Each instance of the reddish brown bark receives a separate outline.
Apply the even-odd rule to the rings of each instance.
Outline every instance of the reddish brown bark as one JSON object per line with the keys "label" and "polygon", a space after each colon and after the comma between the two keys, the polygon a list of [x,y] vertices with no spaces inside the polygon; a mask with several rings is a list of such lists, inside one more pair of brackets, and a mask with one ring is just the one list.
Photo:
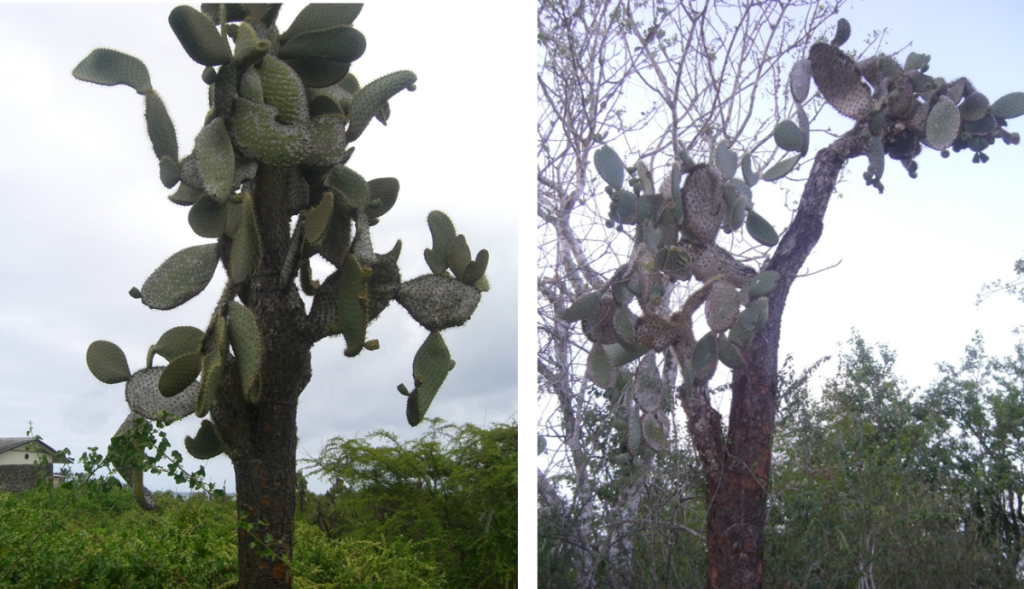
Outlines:
{"label": "reddish brown bark", "polygon": [[[747,368],[733,374],[731,407],[727,432],[722,432],[720,426],[696,431],[690,425],[691,435],[704,461],[707,485],[708,589],[749,589],[762,587],[764,576],[764,537],[778,386],[778,354],[783,311],[793,282],[822,233],[824,216],[840,172],[850,159],[866,153],[867,141],[861,134],[862,128],[858,125],[817,154],[801,198],[797,214],[765,269],[780,272],[780,279],[769,297],[769,321],[755,336],[746,354]],[[683,404],[692,425],[700,407],[684,399]],[[705,421],[717,425],[721,418],[708,407],[705,411]]]}

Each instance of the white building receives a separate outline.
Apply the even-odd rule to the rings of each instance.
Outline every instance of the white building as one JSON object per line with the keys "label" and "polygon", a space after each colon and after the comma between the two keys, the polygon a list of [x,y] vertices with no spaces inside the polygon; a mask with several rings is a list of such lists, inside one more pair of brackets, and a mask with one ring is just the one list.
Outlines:
{"label": "white building", "polygon": [[[32,487],[39,476],[43,475],[52,480],[55,485],[59,483],[63,476],[53,473],[53,463],[67,463],[68,461],[57,456],[57,451],[45,443],[39,437],[19,437],[15,438],[0,438],[0,491],[15,492],[26,490]],[[45,457],[46,463],[45,467],[41,465]]]}

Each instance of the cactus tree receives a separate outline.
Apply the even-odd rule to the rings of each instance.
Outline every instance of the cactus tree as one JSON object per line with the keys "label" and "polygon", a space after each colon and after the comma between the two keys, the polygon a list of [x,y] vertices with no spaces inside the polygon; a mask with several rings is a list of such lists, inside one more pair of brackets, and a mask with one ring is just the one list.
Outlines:
{"label": "cactus tree", "polygon": [[[945,79],[928,74],[929,56],[911,52],[902,64],[883,54],[857,63],[839,47],[849,38],[850,25],[841,18],[835,39],[811,45],[807,58],[796,63],[788,80],[796,118],[777,124],[772,135],[779,149],[791,153],[756,170],[749,154],[739,156],[725,139],[715,143],[707,162],[698,163],[680,146],[658,190],[643,160],[628,169],[608,145],[594,152],[593,162],[610,198],[607,223],[632,236],[631,257],[600,287],[579,297],[560,318],[569,323],[578,322],[590,345],[586,374],[617,409],[613,421],[619,443],[611,458],[623,476],[641,476],[654,454],[664,449],[668,435],[669,385],[656,369],[655,356],[663,353],[679,371],[678,401],[686,413],[688,431],[703,465],[707,486],[708,587],[757,587],[761,586],[772,438],[778,391],[778,352],[782,313],[793,282],[821,234],[824,214],[841,170],[853,158],[867,156],[866,182],[881,191],[885,157],[899,161],[913,178],[923,146],[942,152],[971,150],[975,164],[989,161],[985,150],[1000,140],[1007,145],[1019,144],[1019,133],[1007,131],[1007,120],[1024,115],[1024,93],[1014,92],[991,102],[965,78]],[[809,126],[802,104],[808,99],[812,80],[825,103],[853,121],[853,127],[816,155],[795,218],[783,236],[753,206],[753,189],[759,180],[776,181],[788,175],[808,152]],[[755,242],[764,262],[756,269],[716,243],[722,235],[743,232]],[[731,370],[732,403],[727,427],[712,402],[710,381],[721,370]],[[688,296],[674,309],[668,303],[674,283],[694,280]],[[695,330],[696,325],[707,325],[704,333]]]}
{"label": "cactus tree", "polygon": [[[130,86],[143,98],[146,124],[162,184],[172,191],[169,206],[189,206],[188,221],[199,242],[171,255],[129,294],[151,309],[175,309],[207,288],[219,264],[228,276],[206,325],[176,327],[154,338],[145,366],[132,371],[117,344],[98,340],[87,348],[86,362],[93,375],[106,384],[124,383],[129,412],[118,434],[160,414],[205,418],[185,440],[187,452],[202,460],[224,453],[234,464],[240,525],[238,543],[240,586],[290,587],[296,470],[296,410],[298,398],[311,378],[310,349],[321,339],[341,335],[349,358],[387,346],[369,338],[368,325],[394,300],[430,332],[412,361],[412,380],[393,384],[406,399],[408,422],[415,427],[422,419],[454,364],[441,332],[468,322],[487,286],[488,250],[473,251],[445,214],[434,210],[426,220],[434,245],[424,252],[431,273],[403,282],[398,266],[401,240],[384,253],[375,253],[370,231],[395,206],[400,186],[396,178],[365,179],[350,163],[356,141],[366,132],[378,132],[373,119],[386,124],[397,96],[416,89],[416,74],[399,70],[362,85],[349,68],[366,51],[366,39],[353,25],[361,4],[310,4],[282,33],[275,22],[281,5],[202,5],[201,10],[181,5],[171,11],[168,22],[189,58],[202,65],[210,110],[190,152],[181,151],[172,122],[142,60],[112,49],[95,49],[73,69],[75,78],[97,84]],[[140,469],[124,463],[118,466],[143,509],[154,508]],[[330,275],[315,279],[309,262],[318,255],[334,267]],[[308,308],[299,291],[312,299]]]}

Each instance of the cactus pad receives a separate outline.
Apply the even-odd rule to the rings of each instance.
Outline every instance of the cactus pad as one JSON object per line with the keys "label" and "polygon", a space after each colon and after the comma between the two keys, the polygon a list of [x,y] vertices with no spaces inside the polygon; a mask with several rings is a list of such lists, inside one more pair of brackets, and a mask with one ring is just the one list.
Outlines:
{"label": "cactus pad", "polygon": [[360,264],[353,255],[349,253],[339,271],[339,284],[337,298],[338,323],[337,328],[345,338],[346,346],[344,354],[348,357],[355,357],[364,348],[368,316],[367,304],[368,300],[367,285]]}
{"label": "cactus pad", "polygon": [[706,165],[698,165],[690,172],[684,185],[682,195],[685,213],[684,218],[684,228],[698,243],[709,244],[713,242],[722,223],[725,212],[725,207],[721,192],[721,184],[718,174]]}
{"label": "cactus pad", "polygon": [[260,368],[263,351],[263,345],[261,341],[257,325],[251,311],[233,300],[229,305],[228,332],[231,345],[237,361],[241,380],[243,394],[247,401],[254,403],[258,402],[260,391]]}
{"label": "cactus pad", "polygon": [[396,202],[400,187],[399,181],[394,178],[377,178],[367,182],[368,192],[368,204],[366,208],[367,215],[371,218],[378,218],[389,212]]}
{"label": "cactus pad", "polygon": [[433,248],[427,248],[424,252],[425,259],[432,272],[439,276],[444,274],[447,270],[447,252],[449,246],[456,236],[454,225],[445,213],[438,211],[433,211],[428,214],[427,220],[433,241]]}
{"label": "cactus pad", "polygon": [[311,244],[317,244],[322,240],[328,228],[333,213],[334,205],[333,193],[328,191],[323,196],[319,204],[308,211],[306,218],[304,235],[307,242]]}
{"label": "cactus pad", "polygon": [[176,36],[190,58],[202,65],[210,66],[224,64],[230,61],[232,57],[232,52],[225,38],[221,36],[213,22],[200,12],[187,5],[180,5],[172,10],[169,16],[169,23]]}
{"label": "cactus pad", "polygon": [[126,381],[130,378],[131,374],[125,355],[119,346],[108,341],[98,340],[89,345],[86,356],[87,365],[91,373],[99,380],[107,384],[115,384]]}
{"label": "cactus pad", "polygon": [[809,92],[811,76],[811,62],[807,59],[803,59],[794,63],[789,76],[789,87],[791,95],[796,103],[801,103],[806,99]]}
{"label": "cactus pad", "polygon": [[171,361],[163,370],[158,381],[158,388],[163,397],[172,397],[180,393],[193,383],[202,371],[202,353],[198,352],[182,355]]}
{"label": "cactus pad", "polygon": [[367,183],[362,176],[353,170],[343,165],[333,166],[323,184],[339,191],[347,205],[359,209],[364,209],[367,203],[367,196],[369,191]]}
{"label": "cactus pad", "polygon": [[136,57],[114,50],[101,48],[94,50],[74,68],[72,74],[76,79],[103,85],[117,85],[122,84],[132,87],[141,95],[152,88],[148,70],[143,62]]}
{"label": "cactus pad", "polygon": [[229,264],[229,271],[232,281],[236,284],[240,284],[249,278],[255,271],[261,256],[261,244],[251,195],[243,192],[242,199],[241,221],[232,241]]}
{"label": "cactus pad", "polygon": [[428,274],[403,283],[399,288],[396,297],[397,302],[402,305],[417,322],[430,331],[437,331],[462,325],[470,318],[480,300],[480,292],[474,287],[448,277]]}
{"label": "cactus pad", "polygon": [[1009,119],[1018,117],[1024,114],[1024,92],[1016,92],[1005,95],[991,104],[991,112],[995,117],[1003,119]]}
{"label": "cactus pad", "polygon": [[368,84],[354,94],[349,112],[350,124],[346,132],[346,136],[349,142],[356,140],[363,132],[369,123],[384,103],[404,89],[415,90],[416,75],[410,71],[404,70],[391,73]]}
{"label": "cactus pad", "polygon": [[169,362],[183,355],[199,352],[204,334],[202,330],[191,326],[178,326],[166,331],[154,345],[150,348],[147,360],[147,367],[151,367],[153,356],[158,354]]}
{"label": "cactus pad", "polygon": [[746,227],[748,233],[757,241],[763,245],[771,247],[776,245],[779,241],[779,237],[777,233],[770,223],[754,211],[749,211],[747,216]]}
{"label": "cactus pad", "polygon": [[603,346],[599,345],[594,345],[591,349],[587,362],[588,373],[591,380],[595,385],[603,389],[608,389],[614,386],[617,378],[617,371],[613,366]]}
{"label": "cactus pad", "polygon": [[775,287],[780,277],[778,272],[769,270],[761,273],[754,277],[750,284],[748,292],[750,297],[759,297],[769,294]]}
{"label": "cactus pad", "polygon": [[781,148],[787,151],[802,151],[807,140],[797,124],[790,120],[785,120],[778,124],[774,131],[774,138],[777,145]]}
{"label": "cactus pad", "polygon": [[147,130],[152,143],[155,155],[159,159],[167,157],[175,164],[178,159],[178,146],[174,126],[162,100],[156,92],[148,89],[145,93],[145,118],[147,125]]}
{"label": "cactus pad", "polygon": [[411,426],[415,426],[422,421],[440,386],[442,385],[453,365],[449,351],[440,333],[436,331],[432,331],[416,353],[413,362],[413,376],[415,387],[409,396],[407,402],[407,419]]}
{"label": "cactus pad", "polygon": [[277,109],[271,106],[257,103],[238,97],[235,101],[235,111],[234,126],[235,138],[244,155],[270,165],[283,166],[298,164],[307,156],[311,148],[310,130],[308,125],[284,125],[276,121]]}
{"label": "cactus pad", "polygon": [[594,152],[593,161],[599,175],[604,181],[617,190],[622,188],[624,177],[625,167],[618,155],[610,146],[603,146]]}
{"label": "cactus pad", "polygon": [[267,55],[263,60],[260,70],[260,76],[264,102],[278,109],[278,120],[285,125],[299,124],[309,122],[309,114],[307,98],[302,82],[297,73],[285,63],[276,57]]}
{"label": "cactus pad", "polygon": [[310,4],[301,10],[289,27],[281,36],[282,41],[284,42],[303,34],[344,25],[351,25],[362,9],[362,4]]}
{"label": "cactus pad", "polygon": [[203,420],[199,430],[194,438],[186,435],[185,442],[186,449],[190,455],[201,460],[205,460],[210,459],[222,453],[223,449],[222,443],[216,431],[214,424],[208,420]]}
{"label": "cactus pad", "polygon": [[215,118],[200,131],[197,137],[195,152],[197,156],[205,193],[213,196],[215,201],[219,204],[223,204],[232,191],[235,174],[235,154],[223,120],[219,118]]}
{"label": "cactus pad", "polygon": [[158,382],[165,367],[157,367],[140,370],[131,375],[126,384],[125,390],[126,400],[131,410],[150,419],[155,418],[160,411],[172,414],[180,418],[193,414],[199,383],[195,382],[174,397],[166,398],[160,394]]}
{"label": "cactus pad", "polygon": [[733,286],[722,280],[716,282],[711,286],[710,293],[705,305],[705,314],[708,325],[711,330],[717,333],[723,332],[731,326],[739,311],[739,294]]}
{"label": "cactus pad", "polygon": [[858,119],[866,115],[872,106],[870,89],[863,81],[854,61],[841,50],[834,46],[824,43],[816,43],[810,48],[809,56],[813,78],[819,90],[828,102],[840,113],[851,118]]}
{"label": "cactus pad", "polygon": [[154,271],[143,284],[141,291],[143,304],[153,309],[162,310],[173,309],[199,294],[209,283],[217,266],[217,245],[213,243],[183,249],[169,258]]}
{"label": "cactus pad", "polygon": [[715,373],[718,361],[717,346],[717,337],[715,332],[710,332],[698,340],[693,352],[692,362],[694,373],[694,378],[698,380],[707,381],[711,379]]}
{"label": "cactus pad", "polygon": [[930,147],[939,150],[948,148],[958,136],[960,128],[960,111],[948,96],[941,96],[932,107],[929,113],[925,129],[927,142]]}

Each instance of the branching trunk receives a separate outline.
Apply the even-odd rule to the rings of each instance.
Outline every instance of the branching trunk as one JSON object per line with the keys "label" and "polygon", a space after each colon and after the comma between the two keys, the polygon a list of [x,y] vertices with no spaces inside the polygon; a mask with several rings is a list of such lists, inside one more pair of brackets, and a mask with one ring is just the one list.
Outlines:
{"label": "branching trunk", "polygon": [[[718,466],[706,464],[707,504],[708,588],[743,589],[762,586],[764,573],[764,535],[767,513],[767,499],[778,388],[778,354],[783,313],[790,288],[822,233],[824,216],[840,172],[849,160],[866,153],[868,141],[861,134],[863,129],[858,125],[817,154],[802,195],[796,216],[765,269],[780,272],[780,280],[769,296],[769,319],[765,327],[755,335],[746,358],[748,369],[734,371],[728,433],[721,447]],[[706,447],[714,456],[714,437],[694,438],[699,448]]]}

